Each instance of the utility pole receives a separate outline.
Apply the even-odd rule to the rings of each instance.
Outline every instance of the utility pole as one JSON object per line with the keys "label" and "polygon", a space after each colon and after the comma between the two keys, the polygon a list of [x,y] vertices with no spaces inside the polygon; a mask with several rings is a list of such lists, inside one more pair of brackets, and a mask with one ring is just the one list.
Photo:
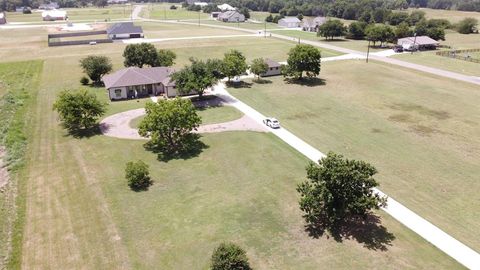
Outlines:
{"label": "utility pole", "polygon": [[369,39],[368,43],[367,48],[366,63],[368,63],[369,55],[370,41]]}
{"label": "utility pole", "polygon": [[164,20],[166,20],[166,6],[164,9]]}
{"label": "utility pole", "polygon": [[264,25],[264,38],[266,38],[266,31],[267,27],[265,26],[267,26],[267,22],[265,20]]}
{"label": "utility pole", "polygon": [[198,25],[200,28],[200,12],[202,11],[198,11]]}
{"label": "utility pole", "polygon": [[415,53],[414,52],[415,49],[416,51],[415,43],[416,45],[416,40],[417,34],[415,31],[414,36],[414,41],[412,50],[411,54]]}

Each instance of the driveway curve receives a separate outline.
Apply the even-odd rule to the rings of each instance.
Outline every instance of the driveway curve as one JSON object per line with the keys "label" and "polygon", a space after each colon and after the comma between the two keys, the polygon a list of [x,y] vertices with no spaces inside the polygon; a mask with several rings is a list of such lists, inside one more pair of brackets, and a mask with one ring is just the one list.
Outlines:
{"label": "driveway curve", "polygon": [[[130,126],[130,122],[134,119],[139,117],[145,115],[145,108],[136,109],[123,112],[112,115],[105,118],[100,122],[100,127],[103,135],[117,138],[126,139],[145,140],[146,138],[139,135],[138,130]],[[201,133],[212,133],[230,131],[247,131],[268,132],[267,128],[251,118],[250,116],[245,115],[240,118],[232,121],[213,124],[202,125],[194,132]]]}

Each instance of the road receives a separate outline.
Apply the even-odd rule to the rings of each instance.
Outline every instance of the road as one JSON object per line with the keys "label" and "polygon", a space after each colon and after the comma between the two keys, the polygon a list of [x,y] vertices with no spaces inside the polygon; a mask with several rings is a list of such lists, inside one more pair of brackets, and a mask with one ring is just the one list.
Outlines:
{"label": "road", "polygon": [[[387,202],[387,207],[382,209],[404,225],[453,258],[466,267],[472,269],[480,269],[480,254],[449,235],[434,225],[418,215],[389,196]],[[292,147],[304,155],[313,162],[317,162],[326,155],[324,154],[295,135],[284,128],[272,129],[271,132]],[[251,107],[231,95],[225,88],[224,84],[222,82],[213,88],[215,94],[229,104],[250,117],[260,124],[266,117]],[[373,190],[381,195],[386,196],[382,191],[375,189]]]}

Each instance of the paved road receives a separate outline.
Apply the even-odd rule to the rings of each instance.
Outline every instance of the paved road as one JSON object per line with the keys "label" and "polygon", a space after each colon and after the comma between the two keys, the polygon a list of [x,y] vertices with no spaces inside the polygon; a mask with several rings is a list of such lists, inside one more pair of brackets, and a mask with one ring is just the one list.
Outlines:
{"label": "paved road", "polygon": [[[382,209],[407,227],[421,236],[429,242],[453,258],[466,267],[472,269],[480,269],[480,254],[449,235],[434,225],[418,215],[392,198],[388,196],[387,207]],[[301,153],[314,162],[318,162],[325,155],[295,135],[284,128],[281,128],[270,131],[289,145]],[[221,83],[214,87],[214,93],[231,105],[261,124],[266,117],[251,107],[231,95],[227,92],[223,83]],[[377,189],[373,189],[378,193],[382,195],[387,195]]]}
{"label": "paved road", "polygon": [[[465,75],[440,69],[429,67],[400,60],[379,55],[370,54],[369,59],[387,63],[428,73],[452,79],[475,84],[480,85],[480,78],[478,77]],[[359,55],[366,58],[366,53],[358,51],[340,47],[323,42],[306,40],[302,39],[301,42],[307,44],[318,47],[355,55]],[[215,28],[219,28],[252,33],[258,34],[263,32],[260,30],[254,30],[228,26],[209,24],[203,24],[201,25]],[[195,23],[169,20],[161,20],[138,18],[145,21],[180,24],[193,25],[199,26]],[[274,33],[269,33],[268,36],[280,39],[292,41],[297,41],[299,39]]]}

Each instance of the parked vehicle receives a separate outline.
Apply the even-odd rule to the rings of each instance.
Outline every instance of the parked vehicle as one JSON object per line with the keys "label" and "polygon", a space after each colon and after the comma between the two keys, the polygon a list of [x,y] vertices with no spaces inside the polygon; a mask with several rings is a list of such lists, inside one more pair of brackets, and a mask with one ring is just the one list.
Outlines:
{"label": "parked vehicle", "polygon": [[95,41],[91,41],[90,40],[89,45],[97,45],[97,42]]}
{"label": "parked vehicle", "polygon": [[401,45],[397,45],[393,47],[394,52],[399,53],[404,51],[403,47]]}
{"label": "parked vehicle", "polygon": [[280,124],[278,120],[274,118],[267,118],[263,120],[263,123],[267,126],[273,129],[275,129],[280,128]]}

